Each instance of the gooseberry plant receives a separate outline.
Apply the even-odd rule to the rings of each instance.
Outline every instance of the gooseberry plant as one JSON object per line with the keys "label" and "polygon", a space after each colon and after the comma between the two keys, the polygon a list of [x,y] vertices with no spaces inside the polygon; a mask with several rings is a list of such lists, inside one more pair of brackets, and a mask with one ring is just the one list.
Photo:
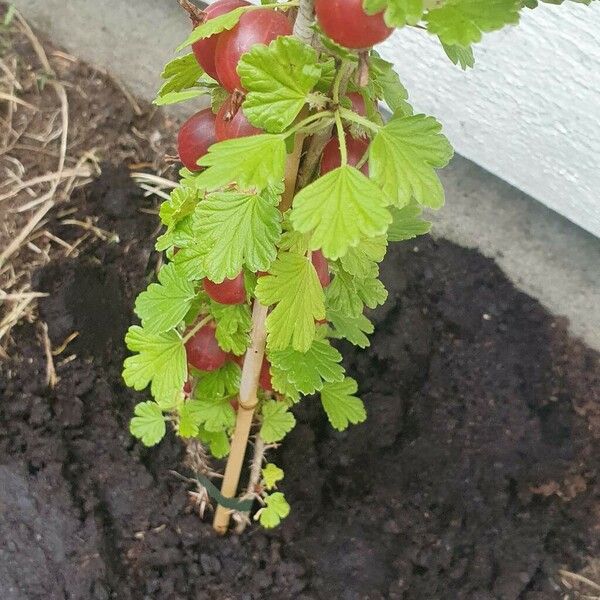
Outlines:
{"label": "gooseberry plant", "polygon": [[[218,0],[203,11],[186,0],[179,0],[193,21],[193,31],[180,47],[192,50],[168,63],[163,73],[164,83],[155,102],[160,105],[207,98],[206,106],[188,119],[179,131],[180,183],[159,209],[164,230],[155,247],[167,257],[154,283],[138,296],[134,309],[142,324],[131,326],[125,340],[132,355],[125,360],[124,381],[138,391],[149,387],[153,399],[137,404],[129,431],[149,447],[160,442],[170,424],[178,436],[220,459],[228,457],[220,493],[209,479],[211,471],[204,460],[194,461],[199,488],[218,503],[213,527],[225,533],[232,513],[242,525],[254,500],[261,504],[255,517],[264,527],[274,527],[289,513],[289,505],[277,486],[284,472],[272,463],[264,463],[265,450],[282,441],[295,425],[293,405],[317,393],[332,428],[343,430],[366,419],[365,407],[357,395],[358,383],[346,375],[333,340],[343,338],[360,347],[367,347],[374,328],[365,311],[386,302],[387,292],[377,275],[389,243],[406,241],[430,231],[421,209],[439,209],[444,203],[444,192],[436,171],[450,161],[453,151],[436,118],[413,112],[406,92],[392,66],[372,48],[390,36],[395,28],[418,27],[436,38],[451,61],[465,69],[474,65],[472,46],[487,33],[518,22],[521,11],[538,4],[533,0],[271,0],[256,6],[243,0]],[[236,499],[241,470],[250,437],[254,437],[254,454],[246,493]],[[384,101],[392,115],[386,123],[377,107]]]}

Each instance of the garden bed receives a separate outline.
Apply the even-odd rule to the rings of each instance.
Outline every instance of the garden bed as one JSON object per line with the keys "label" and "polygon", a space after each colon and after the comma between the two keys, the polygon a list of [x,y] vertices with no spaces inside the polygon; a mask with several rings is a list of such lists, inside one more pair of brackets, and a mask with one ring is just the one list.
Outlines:
{"label": "garden bed", "polygon": [[[157,141],[174,137],[173,131],[128,100],[100,74],[58,52],[50,57],[69,93],[71,131],[77,132],[72,165],[88,150],[114,163],[101,165],[101,176],[57,203],[42,224],[46,234],[36,239],[44,260],[25,244],[12,258],[11,272],[31,281],[31,290],[48,293],[11,329],[6,358],[0,364],[0,596],[3,600],[60,599],[176,600],[277,598],[535,600],[593,597],[594,587],[580,578],[598,581],[599,536],[600,364],[598,355],[568,335],[565,322],[548,314],[537,301],[518,291],[490,259],[446,241],[426,238],[392,248],[381,270],[391,300],[371,315],[377,327],[369,350],[342,347],[349,373],[359,380],[369,419],[341,435],[330,428],[318,402],[306,402],[296,413],[298,424],[275,459],[287,472],[281,486],[293,508],[282,526],[270,533],[253,526],[242,536],[215,537],[208,513],[202,522],[189,486],[171,471],[186,475],[181,444],[171,435],[156,449],[146,450],[127,433],[133,405],[146,397],[126,389],[121,378],[125,330],[133,320],[133,299],[153,275],[160,259],[152,248],[157,226],[156,203],[131,182],[129,167],[166,170]],[[99,117],[90,126],[89,99]],[[64,222],[66,217],[84,224],[80,228]]]}
{"label": "garden bed", "polygon": [[[370,419],[344,434],[334,434],[316,402],[298,411],[298,424],[277,459],[288,475],[281,486],[294,505],[289,519],[271,534],[254,528],[242,537],[219,538],[196,515],[184,484],[168,471],[184,472],[181,446],[172,437],[155,451],[145,450],[128,435],[127,423],[137,398],[122,384],[123,336],[132,316],[132,301],[158,260],[151,242],[157,219],[136,210],[148,204],[123,169],[104,166],[103,175],[75,197],[81,214],[100,216],[97,226],[119,235],[119,244],[98,240],[76,258],[52,261],[35,273],[34,288],[51,294],[39,302],[40,318],[47,323],[53,348],[57,348],[76,330],[79,334],[54,361],[59,381],[52,391],[46,385],[47,361],[36,326],[28,323],[13,330],[16,352],[1,367],[2,466],[0,470],[1,538],[0,595],[4,598],[331,598],[559,598],[557,569],[581,570],[598,549],[598,398],[600,371],[597,355],[567,335],[564,322],[547,314],[537,302],[516,290],[491,260],[442,240],[424,239],[392,250],[382,269],[391,300],[373,315],[377,326],[370,350],[345,349],[345,363],[360,382]],[[70,232],[57,225],[56,234],[69,241]]]}

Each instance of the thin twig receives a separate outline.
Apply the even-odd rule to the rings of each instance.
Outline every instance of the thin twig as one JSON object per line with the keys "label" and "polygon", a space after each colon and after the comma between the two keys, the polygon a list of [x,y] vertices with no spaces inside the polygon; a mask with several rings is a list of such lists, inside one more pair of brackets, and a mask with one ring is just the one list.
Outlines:
{"label": "thin twig", "polygon": [[27,238],[44,217],[54,205],[53,200],[47,200],[33,216],[26,225],[12,241],[6,249],[0,255],[0,269],[9,257],[20,248]]}
{"label": "thin twig", "polygon": [[586,585],[596,591],[600,592],[600,584],[597,583],[580,574],[579,574],[564,570],[558,570],[559,575],[564,578],[573,580]]}
{"label": "thin twig", "polygon": [[46,360],[46,384],[52,389],[57,385],[58,380],[54,364],[51,343],[48,333],[48,327],[45,322],[41,322],[40,325],[41,326],[43,343]]}

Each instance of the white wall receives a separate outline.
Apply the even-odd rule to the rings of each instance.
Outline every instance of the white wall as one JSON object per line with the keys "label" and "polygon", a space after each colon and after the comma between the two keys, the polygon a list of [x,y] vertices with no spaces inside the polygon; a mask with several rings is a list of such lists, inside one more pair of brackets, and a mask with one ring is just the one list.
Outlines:
{"label": "white wall", "polygon": [[476,67],[466,73],[450,63],[436,41],[423,31],[415,29],[399,31],[381,47],[383,56],[394,61],[417,110],[438,116],[457,151],[522,190],[596,235],[600,237],[600,2],[589,7],[569,2],[561,6],[543,5],[532,11],[524,11],[521,24],[486,36],[482,44],[476,47]]}

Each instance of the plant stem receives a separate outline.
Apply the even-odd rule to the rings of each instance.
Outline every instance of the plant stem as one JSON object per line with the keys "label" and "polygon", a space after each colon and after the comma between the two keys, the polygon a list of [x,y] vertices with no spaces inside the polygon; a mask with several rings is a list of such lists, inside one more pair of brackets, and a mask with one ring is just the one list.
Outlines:
{"label": "plant stem", "polygon": [[350,110],[343,107],[339,107],[339,113],[341,117],[347,120],[358,124],[377,133],[381,128],[381,126],[365,118]]}
{"label": "plant stem", "polygon": [[311,115],[299,122],[293,127],[282,135],[286,138],[292,135],[316,121],[323,119],[327,117],[333,117],[334,113],[331,111],[321,111]]}
{"label": "plant stem", "polygon": [[340,155],[341,159],[341,166],[347,165],[348,161],[348,156],[346,140],[342,122],[339,110],[335,111],[335,120],[339,142]]}
{"label": "plant stem", "polygon": [[314,32],[311,26],[314,20],[314,0],[302,0],[299,4],[298,12],[294,26],[293,35],[305,43],[311,45],[314,36]]}
{"label": "plant stem", "polygon": [[184,345],[203,327],[214,318],[210,315],[207,315],[204,319],[200,320],[182,339]]}
{"label": "plant stem", "polygon": [[[305,154],[298,178],[297,188],[300,189],[306,186],[311,180],[319,164],[324,148],[331,138],[333,129],[333,123],[311,137],[307,148],[305,148]],[[345,94],[348,83],[351,76],[353,67],[352,63],[346,62],[346,68],[341,67],[334,84],[337,88],[337,93],[338,99]]]}

